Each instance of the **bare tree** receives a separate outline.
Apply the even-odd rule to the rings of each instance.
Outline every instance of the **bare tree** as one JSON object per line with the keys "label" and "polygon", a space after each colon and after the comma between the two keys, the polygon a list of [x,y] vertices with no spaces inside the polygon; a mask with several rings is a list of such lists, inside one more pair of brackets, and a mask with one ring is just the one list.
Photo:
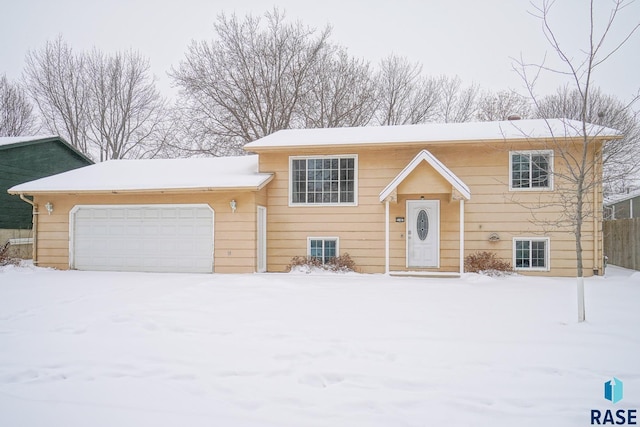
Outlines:
{"label": "bare tree", "polygon": [[309,81],[309,90],[305,91],[307,95],[302,99],[300,111],[304,118],[304,126],[308,128],[323,128],[352,126],[365,126],[372,120],[376,107],[376,84],[369,64],[361,60],[349,57],[345,49],[338,46],[334,46],[323,50],[314,65]]}
{"label": "bare tree", "polygon": [[76,55],[68,44],[60,36],[53,41],[47,41],[44,47],[27,53],[24,75],[24,85],[40,112],[46,129],[51,132],[65,137],[69,143],[85,154],[91,155],[91,143],[88,138],[88,96],[84,83],[84,73],[85,67],[84,58],[80,55]]}
{"label": "bare tree", "polygon": [[435,79],[424,77],[422,73],[422,66],[418,63],[410,63],[407,58],[392,54],[381,61],[377,78],[378,92],[378,101],[377,122],[381,125],[397,125],[422,123],[432,121],[435,117],[440,96],[439,82]]}
{"label": "bare tree", "polygon": [[[514,67],[526,84],[536,108],[540,108],[541,100],[535,95],[534,86],[543,71],[548,71],[568,77],[572,88],[579,94],[577,126],[568,123],[568,128],[560,130],[549,129],[558,133],[552,142],[556,161],[560,163],[558,170],[565,171],[561,176],[554,176],[555,182],[563,183],[554,190],[558,205],[564,214],[555,226],[571,230],[575,239],[578,309],[578,322],[585,321],[583,243],[584,225],[590,218],[596,223],[601,217],[601,211],[589,208],[595,204],[595,194],[602,185],[600,166],[602,157],[599,146],[593,142],[605,128],[589,125],[589,109],[594,90],[593,84],[594,74],[599,67],[621,48],[640,26],[636,25],[615,42],[610,42],[609,37],[620,13],[630,4],[628,0],[613,0],[610,12],[602,24],[598,23],[593,0],[589,2],[588,41],[587,47],[578,55],[566,50],[550,22],[554,1],[550,0],[542,0],[539,5],[534,5],[535,9],[534,15],[540,19],[545,37],[560,61],[559,67],[552,67],[545,64],[530,64],[521,59]],[[580,136],[580,143],[567,144],[563,134],[577,132]]]}
{"label": "bare tree", "polygon": [[467,87],[462,87],[462,81],[459,76],[451,77],[441,76],[438,81],[438,85],[441,90],[441,96],[439,104],[439,109],[437,117],[437,122],[450,123],[468,122],[472,121],[476,114],[477,108],[477,104],[480,91],[480,87],[474,83]]}
{"label": "bare tree", "polygon": [[156,89],[154,79],[150,71],[149,61],[136,52],[117,53],[109,56],[95,49],[86,56],[86,77],[85,86],[89,94],[90,118],[89,134],[100,150],[100,160],[125,158],[129,157],[140,158],[154,157],[161,151],[166,132],[167,112],[164,100]]}
{"label": "bare tree", "polygon": [[109,56],[96,49],[89,53],[75,53],[59,36],[55,41],[46,43],[45,47],[28,53],[24,78],[27,89],[37,105],[44,119],[44,125],[50,131],[65,136],[69,142],[86,155],[101,160],[126,158],[155,157],[162,149],[170,124],[167,120],[165,102],[156,89],[154,79],[151,74],[148,60],[133,52],[117,53]]}
{"label": "bare tree", "polygon": [[245,143],[267,135],[281,129],[302,125],[299,107],[302,99],[310,89],[309,81],[311,73],[322,52],[326,47],[330,31],[328,27],[319,33],[299,23],[286,23],[284,14],[276,9],[265,14],[263,19],[249,15],[242,20],[235,15],[228,17],[223,14],[219,16],[214,26],[217,38],[210,42],[192,42],[184,60],[170,74],[181,91],[182,104],[190,119],[189,132],[193,134],[201,150],[216,155],[238,152]]}
{"label": "bare tree", "polygon": [[[640,166],[640,119],[637,112],[615,97],[603,94],[599,88],[592,88],[586,110],[586,122],[603,125],[618,130],[625,136],[621,139],[610,141],[603,148],[603,185],[606,193],[610,193],[624,190],[625,184]],[[537,117],[544,118],[564,117],[577,120],[581,120],[583,109],[583,99],[579,90],[562,87],[554,94],[543,97],[538,104]]]}
{"label": "bare tree", "polygon": [[18,84],[12,83],[7,79],[5,74],[0,77],[0,136],[18,136],[31,134],[37,130],[36,122],[36,118],[33,112],[33,108],[24,90]]}
{"label": "bare tree", "polygon": [[487,92],[481,95],[477,105],[477,119],[481,121],[495,121],[506,120],[509,116],[516,115],[522,118],[528,118],[531,114],[531,109],[530,102],[528,98],[513,91],[504,90],[496,92]]}

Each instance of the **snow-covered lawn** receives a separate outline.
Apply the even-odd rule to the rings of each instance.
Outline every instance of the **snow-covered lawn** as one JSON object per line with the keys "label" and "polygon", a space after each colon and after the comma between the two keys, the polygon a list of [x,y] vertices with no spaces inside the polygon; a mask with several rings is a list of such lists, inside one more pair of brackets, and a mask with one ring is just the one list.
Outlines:
{"label": "snow-covered lawn", "polygon": [[[587,322],[578,325],[574,280],[523,277],[497,278],[467,275],[460,279],[393,278],[378,275],[330,274],[201,275],[102,273],[8,267],[0,268],[0,426],[110,426],[540,426],[590,426],[590,409],[640,408],[640,273],[610,267],[606,276],[586,280]],[[603,398],[603,383],[614,376],[624,381],[625,400],[614,405]]]}

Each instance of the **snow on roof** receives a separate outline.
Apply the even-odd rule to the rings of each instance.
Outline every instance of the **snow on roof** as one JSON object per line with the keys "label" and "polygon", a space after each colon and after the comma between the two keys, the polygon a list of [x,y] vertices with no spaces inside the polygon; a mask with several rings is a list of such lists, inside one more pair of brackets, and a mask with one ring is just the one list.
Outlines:
{"label": "snow on roof", "polygon": [[7,137],[0,137],[0,146],[4,146],[26,142],[37,141],[41,140],[55,138],[59,137],[55,135],[37,135],[35,136],[29,136]]}
{"label": "snow on roof", "polygon": [[[438,142],[480,141],[492,141],[508,139],[532,139],[556,137],[581,137],[582,122],[565,119],[544,119],[488,122],[450,123],[433,123],[413,125],[389,126],[377,126],[342,128],[298,129],[282,130],[245,145],[246,150],[269,148],[335,145],[384,144]],[[587,131],[590,136],[617,138],[622,136],[619,131],[596,125],[588,124]]]}
{"label": "snow on roof", "polygon": [[604,201],[604,206],[609,206],[628,200],[638,197],[640,197],[640,189],[636,189],[636,190],[621,194],[616,194],[606,197]]}
{"label": "snow on roof", "polygon": [[131,191],[186,189],[220,189],[243,188],[260,188],[271,180],[273,174],[258,173],[258,155],[245,156],[208,158],[127,160],[113,160],[81,168],[14,186],[7,191],[11,193],[22,193],[31,194],[49,192],[84,192]]}

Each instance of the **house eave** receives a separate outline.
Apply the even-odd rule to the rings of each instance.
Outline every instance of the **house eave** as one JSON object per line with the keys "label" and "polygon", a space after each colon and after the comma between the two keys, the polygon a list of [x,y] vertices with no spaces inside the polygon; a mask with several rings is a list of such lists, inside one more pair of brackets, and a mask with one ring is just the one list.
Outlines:
{"label": "house eave", "polygon": [[[268,152],[272,153],[314,151],[326,151],[327,147],[333,150],[375,149],[388,148],[404,148],[414,146],[446,146],[508,144],[520,144],[525,143],[542,145],[552,143],[559,143],[556,141],[562,139],[564,143],[575,142],[582,142],[584,137],[578,136],[570,137],[558,136],[557,137],[535,138],[519,138],[485,139],[446,140],[428,141],[389,141],[355,142],[339,143],[328,141],[319,143],[309,144],[263,145],[244,147],[244,150],[250,153],[260,154]],[[611,140],[619,140],[623,138],[623,135],[605,135],[603,136],[589,136],[590,140],[596,142],[605,143]]]}
{"label": "house eave", "polygon": [[116,188],[106,189],[83,189],[63,188],[50,190],[42,189],[23,189],[8,189],[7,192],[13,195],[42,195],[65,194],[91,195],[124,194],[169,194],[192,193],[219,192],[240,191],[245,192],[260,191],[273,180],[275,174],[269,174],[261,182],[256,185],[218,186],[181,187],[175,188],[168,187],[158,188],[136,188],[120,189]]}
{"label": "house eave", "polygon": [[31,196],[54,195],[114,195],[118,194],[133,195],[152,194],[150,195],[169,194],[183,194],[206,193],[241,192],[256,192],[265,187],[266,183],[258,186],[219,187],[179,188],[181,189],[171,188],[145,189],[124,189],[102,190],[74,190],[70,189],[64,190],[54,190],[48,191],[44,190],[22,191],[7,191],[13,195],[27,195]]}

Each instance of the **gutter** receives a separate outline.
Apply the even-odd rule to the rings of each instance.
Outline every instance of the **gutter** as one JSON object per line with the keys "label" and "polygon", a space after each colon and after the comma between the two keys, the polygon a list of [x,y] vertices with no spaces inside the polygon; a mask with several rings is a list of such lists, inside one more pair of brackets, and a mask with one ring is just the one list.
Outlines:
{"label": "gutter", "polygon": [[25,197],[23,193],[19,194],[20,199],[32,205],[32,220],[33,228],[32,226],[33,240],[33,248],[32,252],[33,264],[37,266],[38,262],[37,253],[37,247],[38,239],[37,241],[38,232],[37,234],[38,228],[38,216],[39,214],[37,204]]}
{"label": "gutter", "polygon": [[[602,163],[602,144],[599,148],[596,144],[594,148],[594,164],[595,166],[593,170],[594,177],[593,202],[593,233],[594,237],[593,248],[593,275],[596,276],[605,274],[603,263],[601,268],[601,263],[604,258],[604,244],[603,240],[604,234],[604,229],[600,235],[600,228],[603,224],[600,215],[603,210],[603,203],[600,202],[600,197],[602,189],[603,176]],[[602,253],[600,253],[600,249],[602,249]]]}

